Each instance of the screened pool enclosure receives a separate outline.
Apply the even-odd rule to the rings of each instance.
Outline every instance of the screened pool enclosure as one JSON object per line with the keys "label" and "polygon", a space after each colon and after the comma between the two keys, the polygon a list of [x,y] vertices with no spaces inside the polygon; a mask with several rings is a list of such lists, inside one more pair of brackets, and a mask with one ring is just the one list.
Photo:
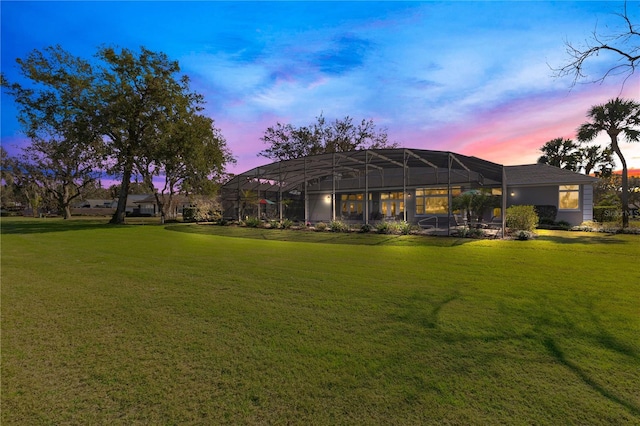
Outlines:
{"label": "screened pool enclosure", "polygon": [[[276,162],[255,168],[234,176],[222,188],[224,216],[228,219],[241,219],[249,217],[280,220],[287,219],[307,223],[326,222],[340,220],[352,224],[372,224],[382,221],[406,221],[426,229],[448,230],[455,226],[488,223],[504,225],[506,182],[504,166],[477,158],[448,152],[400,148],[396,149],[377,149],[329,153]],[[483,205],[470,201],[484,199]]]}

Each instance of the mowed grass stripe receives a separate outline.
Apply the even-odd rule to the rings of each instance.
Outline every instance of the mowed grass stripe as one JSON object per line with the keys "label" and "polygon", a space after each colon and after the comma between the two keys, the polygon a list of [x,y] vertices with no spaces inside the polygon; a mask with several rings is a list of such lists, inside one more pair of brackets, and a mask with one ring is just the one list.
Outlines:
{"label": "mowed grass stripe", "polygon": [[122,423],[427,424],[636,423],[640,422],[640,384],[638,236],[610,236],[595,244],[586,234],[544,235],[537,241],[477,241],[356,235],[357,245],[313,242],[314,233],[302,233],[305,243],[284,232],[271,241],[254,229],[257,239],[215,235],[227,228],[179,226],[180,233],[156,226],[61,226],[56,231],[40,232],[11,234],[12,221],[2,221],[2,424]]}

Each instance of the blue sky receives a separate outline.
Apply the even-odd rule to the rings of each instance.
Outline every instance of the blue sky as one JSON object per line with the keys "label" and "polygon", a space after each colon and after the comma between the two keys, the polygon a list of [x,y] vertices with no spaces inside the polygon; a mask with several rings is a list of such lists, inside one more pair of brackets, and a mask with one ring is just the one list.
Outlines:
{"label": "blue sky", "polygon": [[[479,2],[155,2],[22,2],[1,1],[1,68],[10,81],[18,78],[14,59],[56,43],[76,55],[90,58],[102,44],[136,49],[141,46],[168,54],[192,80],[192,88],[205,96],[208,114],[216,121],[239,163],[230,171],[239,172],[269,162],[256,154],[265,147],[260,139],[266,128],[279,122],[305,126],[322,113],[328,120],[346,117],[373,119],[378,126],[386,128],[391,140],[407,147],[453,151],[505,164],[534,163],[540,154],[538,148],[555,137],[575,137],[575,129],[586,120],[587,109],[617,96],[640,100],[640,74],[629,79],[622,89],[622,79],[610,78],[603,84],[581,84],[571,88],[571,79],[553,79],[551,68],[565,62],[564,40],[581,44],[595,28],[613,32],[623,22],[613,14],[622,12],[622,1],[594,2],[545,1]],[[11,99],[2,94],[2,145],[12,153],[22,140]],[[640,168],[640,144],[621,144],[630,167]],[[597,75],[613,58],[602,56],[591,62],[588,71]],[[640,21],[640,2],[628,2],[629,15]]]}

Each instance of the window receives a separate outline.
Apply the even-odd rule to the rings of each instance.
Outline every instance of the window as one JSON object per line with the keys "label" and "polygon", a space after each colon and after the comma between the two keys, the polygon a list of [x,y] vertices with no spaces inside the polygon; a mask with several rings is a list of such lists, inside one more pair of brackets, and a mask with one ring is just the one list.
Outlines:
{"label": "window", "polygon": [[380,194],[380,200],[381,212],[384,217],[391,217],[395,218],[400,216],[404,214],[405,205],[404,204],[404,192],[384,192]]}
{"label": "window", "polygon": [[364,197],[362,193],[357,194],[341,194],[341,214],[346,217],[355,217],[362,214],[363,210],[363,203]]}
{"label": "window", "polygon": [[579,210],[579,185],[561,185],[559,188],[559,201],[558,210]]}
{"label": "window", "polygon": [[[416,215],[433,214],[447,214],[449,209],[448,200],[449,202],[448,189],[446,188],[416,188]],[[461,193],[461,187],[451,187],[452,197]]]}

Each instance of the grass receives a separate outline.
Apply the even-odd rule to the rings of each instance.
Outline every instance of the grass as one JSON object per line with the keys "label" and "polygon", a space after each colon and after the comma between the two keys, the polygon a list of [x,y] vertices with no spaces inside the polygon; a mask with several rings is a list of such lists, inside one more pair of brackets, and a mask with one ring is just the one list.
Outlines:
{"label": "grass", "polygon": [[464,240],[452,238],[318,233],[188,225],[108,226],[105,221],[12,219],[2,219],[2,384],[2,424],[534,424],[640,424],[640,304],[640,236],[542,231],[536,241]]}

